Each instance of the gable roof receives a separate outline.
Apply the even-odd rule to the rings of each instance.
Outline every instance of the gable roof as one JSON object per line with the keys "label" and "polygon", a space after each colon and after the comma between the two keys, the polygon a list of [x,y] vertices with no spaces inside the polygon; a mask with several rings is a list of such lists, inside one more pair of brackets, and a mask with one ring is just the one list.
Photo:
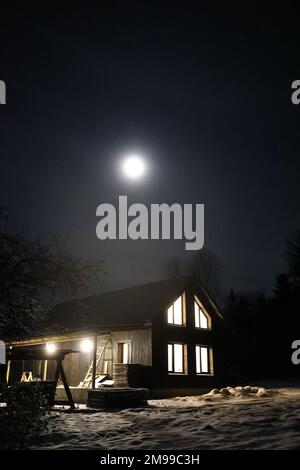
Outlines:
{"label": "gable roof", "polygon": [[223,318],[218,309],[206,291],[201,285],[198,278],[191,276],[157,282],[123,289],[116,290],[72,301],[60,303],[51,312],[49,322],[49,329],[53,330],[62,328],[69,331],[84,328],[90,328],[111,327],[125,325],[144,325],[151,322],[154,317],[159,314],[190,286],[195,286],[195,293],[199,294],[201,302],[207,308],[209,313],[213,309],[218,316]]}

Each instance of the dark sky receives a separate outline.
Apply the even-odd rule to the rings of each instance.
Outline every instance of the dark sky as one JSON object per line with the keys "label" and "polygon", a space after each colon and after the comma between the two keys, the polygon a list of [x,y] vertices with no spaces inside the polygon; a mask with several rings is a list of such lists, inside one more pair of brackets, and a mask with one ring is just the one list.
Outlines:
{"label": "dark sky", "polygon": [[[172,255],[185,255],[184,242],[150,241],[99,241],[95,234],[97,206],[103,202],[116,202],[118,195],[127,193],[130,202],[205,203],[205,246],[216,252],[222,264],[222,281],[225,288],[271,290],[275,273],[285,270],[283,256],[285,238],[299,228],[300,106],[291,104],[291,82],[300,78],[300,44],[299,11],[272,8],[265,12],[260,8],[238,10],[207,8],[178,7],[175,3],[109,2],[105,8],[75,11],[63,10],[30,13],[27,8],[13,13],[2,11],[0,19],[0,79],[5,80],[7,88],[7,104],[0,107],[0,204],[8,205],[10,225],[23,227],[28,234],[55,233],[68,236],[77,254],[105,257],[110,273],[109,287],[123,286],[161,278],[163,262]],[[121,179],[115,166],[124,153],[133,149],[145,153],[153,169],[147,180],[134,185]]]}

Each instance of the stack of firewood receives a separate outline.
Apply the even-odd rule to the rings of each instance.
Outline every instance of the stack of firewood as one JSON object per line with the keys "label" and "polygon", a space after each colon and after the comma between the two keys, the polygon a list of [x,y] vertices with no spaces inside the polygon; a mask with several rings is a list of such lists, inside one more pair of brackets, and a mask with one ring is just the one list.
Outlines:
{"label": "stack of firewood", "polygon": [[139,364],[128,364],[115,363],[113,366],[113,375],[114,385],[117,387],[142,387],[144,382],[143,373],[143,366]]}

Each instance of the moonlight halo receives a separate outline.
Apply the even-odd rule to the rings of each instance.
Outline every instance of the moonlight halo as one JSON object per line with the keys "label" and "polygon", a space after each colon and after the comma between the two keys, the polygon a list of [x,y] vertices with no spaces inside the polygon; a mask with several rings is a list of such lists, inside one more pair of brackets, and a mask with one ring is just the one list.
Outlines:
{"label": "moonlight halo", "polygon": [[125,157],[124,158],[121,165],[123,174],[129,179],[132,180],[139,180],[143,178],[145,174],[146,170],[146,166],[145,161],[143,157],[137,154],[132,154]]}

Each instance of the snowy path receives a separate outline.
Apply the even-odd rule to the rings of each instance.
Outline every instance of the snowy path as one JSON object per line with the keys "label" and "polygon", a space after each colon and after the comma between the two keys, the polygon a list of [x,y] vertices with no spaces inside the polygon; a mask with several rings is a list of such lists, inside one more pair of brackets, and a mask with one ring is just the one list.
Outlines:
{"label": "snowy path", "polygon": [[103,412],[85,413],[79,412],[71,414],[58,412],[51,413],[49,431],[39,438],[39,444],[33,448],[54,449],[138,449],[142,450],[151,449],[265,449],[300,449],[300,388],[296,389],[281,389],[279,393],[270,391],[255,394],[245,393],[212,393],[205,397],[188,397],[175,399],[155,400],[150,402],[151,407],[142,409],[129,409],[118,412]]}

